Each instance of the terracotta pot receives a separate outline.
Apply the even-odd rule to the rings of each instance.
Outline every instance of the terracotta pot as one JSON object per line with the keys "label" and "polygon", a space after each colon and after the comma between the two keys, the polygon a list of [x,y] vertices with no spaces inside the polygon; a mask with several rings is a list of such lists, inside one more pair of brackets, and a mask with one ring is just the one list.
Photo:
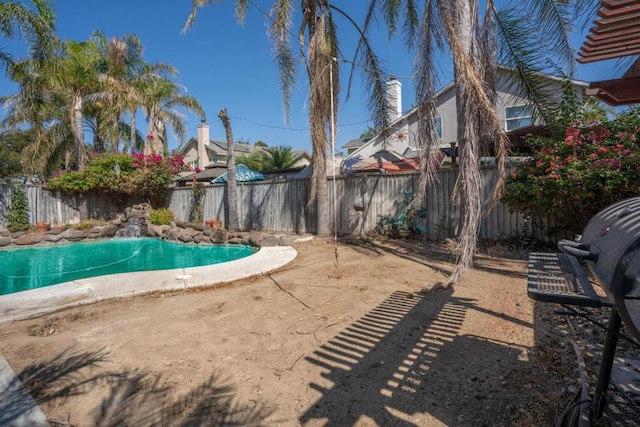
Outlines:
{"label": "terracotta pot", "polygon": [[222,228],[222,221],[220,220],[213,219],[209,219],[205,221],[206,226],[217,230]]}
{"label": "terracotta pot", "polygon": [[43,233],[47,231],[49,231],[49,225],[46,223],[42,221],[36,223],[36,230],[41,233]]}

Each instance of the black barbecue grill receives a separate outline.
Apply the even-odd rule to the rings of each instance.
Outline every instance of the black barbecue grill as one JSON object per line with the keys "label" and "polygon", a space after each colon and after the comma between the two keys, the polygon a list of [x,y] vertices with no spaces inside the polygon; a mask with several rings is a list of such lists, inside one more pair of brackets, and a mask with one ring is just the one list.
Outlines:
{"label": "black barbecue grill", "polygon": [[[589,425],[591,421],[601,417],[606,403],[606,395],[612,368],[621,321],[634,339],[640,343],[640,196],[612,204],[595,215],[586,226],[582,235],[574,241],[562,240],[557,244],[562,253],[531,253],[529,259],[528,294],[533,300],[579,306],[597,307],[611,306],[611,313],[598,378],[592,402],[583,407],[580,415],[581,425]],[[593,279],[606,296],[599,296],[588,277],[585,265],[590,272]]]}

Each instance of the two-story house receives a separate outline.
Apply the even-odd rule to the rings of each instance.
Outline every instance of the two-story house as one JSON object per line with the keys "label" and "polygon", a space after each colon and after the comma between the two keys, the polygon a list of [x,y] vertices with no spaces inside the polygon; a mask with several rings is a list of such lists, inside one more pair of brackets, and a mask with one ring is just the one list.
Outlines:
{"label": "two-story house", "polygon": [[[418,157],[417,141],[418,125],[418,108],[413,108],[406,113],[402,114],[402,100],[401,83],[393,77],[387,84],[387,103],[389,110],[391,134],[385,139],[378,135],[368,140],[350,140],[342,148],[348,150],[345,163],[353,162],[355,158],[365,159],[381,151],[395,152],[407,158]],[[529,100],[521,97],[517,84],[510,77],[511,70],[499,67],[496,82],[496,107],[499,115],[503,118],[506,132],[517,134],[520,130],[542,126],[543,124],[540,119],[535,118],[533,105]],[[441,149],[451,154],[457,142],[457,118],[455,85],[452,81],[436,93],[436,121],[435,126]],[[562,98],[562,86],[565,80],[554,76],[543,75],[543,90],[559,103]],[[588,83],[575,80],[571,81],[579,101],[583,102]]]}

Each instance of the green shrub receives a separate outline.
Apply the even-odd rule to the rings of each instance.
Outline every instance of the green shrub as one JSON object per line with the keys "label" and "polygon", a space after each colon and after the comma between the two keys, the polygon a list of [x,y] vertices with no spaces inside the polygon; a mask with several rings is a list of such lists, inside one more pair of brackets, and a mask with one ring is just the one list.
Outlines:
{"label": "green shrub", "polygon": [[162,208],[156,209],[151,210],[150,215],[150,219],[152,224],[157,225],[167,225],[174,220],[174,214],[172,210],[167,208]]}
{"label": "green shrub", "polygon": [[640,109],[636,108],[619,115],[616,119],[587,123],[576,122],[569,124],[563,140],[539,138],[533,141],[534,152],[531,158],[512,174],[506,184],[503,199],[511,209],[522,211],[529,215],[540,216],[553,215],[557,228],[578,233],[593,215],[611,203],[640,194]]}
{"label": "green shrub", "polygon": [[13,187],[11,192],[10,205],[8,209],[8,212],[5,217],[7,221],[7,228],[10,232],[25,231],[29,230],[31,226],[29,222],[29,204],[26,195],[22,189],[18,187]]}

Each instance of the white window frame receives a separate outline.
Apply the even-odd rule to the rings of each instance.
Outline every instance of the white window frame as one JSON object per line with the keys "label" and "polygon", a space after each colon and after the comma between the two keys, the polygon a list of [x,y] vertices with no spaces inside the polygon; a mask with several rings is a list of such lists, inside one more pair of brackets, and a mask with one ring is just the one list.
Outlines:
{"label": "white window frame", "polygon": [[[533,124],[533,104],[523,104],[509,107],[505,107],[505,131],[511,131],[525,127]],[[524,112],[530,114],[518,115],[520,116],[509,117],[509,110],[520,109],[523,108],[529,110]],[[509,128],[509,123],[514,122],[518,123],[525,119],[529,119],[530,123],[525,125],[512,128]]]}

